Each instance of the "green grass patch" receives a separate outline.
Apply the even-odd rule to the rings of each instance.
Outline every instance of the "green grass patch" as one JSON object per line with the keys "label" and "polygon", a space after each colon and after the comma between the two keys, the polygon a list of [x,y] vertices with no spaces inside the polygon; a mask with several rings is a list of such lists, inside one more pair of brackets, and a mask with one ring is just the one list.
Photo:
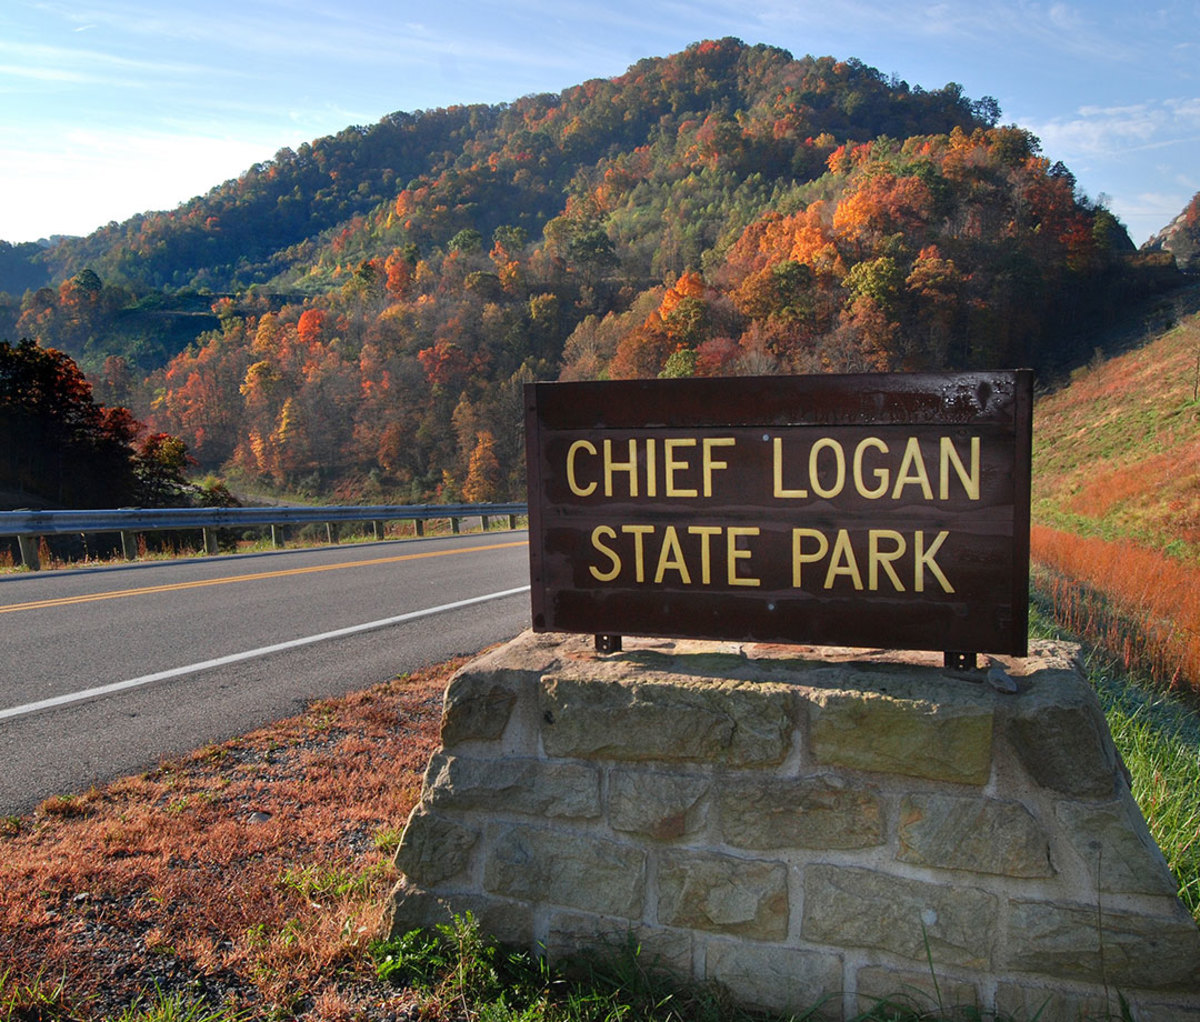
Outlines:
{"label": "green grass patch", "polygon": [[6,969],[0,973],[0,1019],[9,1020],[72,1020],[79,1017],[69,995],[66,979],[51,980],[42,972],[30,982],[21,982],[12,976],[11,970]]}
{"label": "green grass patch", "polygon": [[278,876],[277,883],[281,889],[290,891],[307,901],[320,903],[352,896],[362,896],[368,894],[377,878],[378,870],[356,871],[350,869],[322,866],[315,863],[286,867]]}
{"label": "green grass patch", "polygon": [[[646,956],[631,935],[593,953],[577,955],[552,965],[526,952],[508,950],[481,932],[470,913],[447,924],[412,931],[394,939],[375,943],[371,948],[379,978],[420,992],[419,1018],[440,1022],[465,1018],[482,1022],[805,1022],[838,1013],[840,994],[832,1005],[823,1001],[798,1014],[783,1016],[739,1008],[719,986],[682,986]],[[1016,1022],[1007,1014],[930,1003],[923,994],[898,992],[894,997],[881,999],[846,1022]]]}
{"label": "green grass patch", "polygon": [[118,1015],[113,1017],[112,1022],[241,1022],[250,1018],[249,1010],[236,1010],[222,1007],[212,1008],[204,1000],[190,997],[178,992],[165,994],[160,991],[152,999],[139,999]]}

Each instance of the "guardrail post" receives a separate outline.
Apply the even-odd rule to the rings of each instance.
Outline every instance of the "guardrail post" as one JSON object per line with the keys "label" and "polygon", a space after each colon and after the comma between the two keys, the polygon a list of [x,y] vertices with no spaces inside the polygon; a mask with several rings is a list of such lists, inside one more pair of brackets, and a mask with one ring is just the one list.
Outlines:
{"label": "guardrail post", "polygon": [[137,557],[137,537],[135,533],[127,531],[121,531],[120,534],[123,558],[127,560],[135,560]]}
{"label": "guardrail post", "polygon": [[205,552],[208,555],[217,555],[219,552],[217,533],[215,529],[206,527],[202,529]]}
{"label": "guardrail post", "polygon": [[372,521],[373,538],[378,541],[385,539],[385,522],[377,520]]}
{"label": "guardrail post", "polygon": [[451,517],[450,521],[451,523],[452,533],[456,535],[460,533],[460,520],[456,517]]}
{"label": "guardrail post", "polygon": [[420,538],[424,536],[424,523],[422,519],[415,519],[414,521],[416,537]]}
{"label": "guardrail post", "polygon": [[282,525],[271,524],[270,529],[271,541],[273,549],[281,549],[284,545],[284,532],[286,527]]}
{"label": "guardrail post", "polygon": [[339,531],[338,524],[333,522],[327,522],[326,525],[327,540],[329,544],[338,544],[339,540]]}
{"label": "guardrail post", "polygon": [[487,532],[489,527],[489,516],[485,515],[481,515],[481,526],[483,532]]}
{"label": "guardrail post", "polygon": [[508,514],[508,527],[511,532],[516,529],[516,514]]}
{"label": "guardrail post", "polygon": [[40,562],[38,550],[39,537],[27,535],[18,535],[18,542],[22,565],[31,571],[40,571]]}

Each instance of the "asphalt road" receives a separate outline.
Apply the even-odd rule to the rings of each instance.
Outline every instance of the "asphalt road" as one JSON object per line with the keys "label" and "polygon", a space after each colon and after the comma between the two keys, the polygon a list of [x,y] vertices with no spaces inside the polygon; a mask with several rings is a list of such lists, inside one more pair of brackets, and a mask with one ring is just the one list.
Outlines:
{"label": "asphalt road", "polygon": [[438,539],[356,545],[173,562],[138,563],[112,568],[0,576],[0,815],[28,812],[48,795],[85,791],[89,786],[152,767],[162,760],[300,712],[311,700],[344,694],[513,636],[530,623],[526,533],[498,532]]}

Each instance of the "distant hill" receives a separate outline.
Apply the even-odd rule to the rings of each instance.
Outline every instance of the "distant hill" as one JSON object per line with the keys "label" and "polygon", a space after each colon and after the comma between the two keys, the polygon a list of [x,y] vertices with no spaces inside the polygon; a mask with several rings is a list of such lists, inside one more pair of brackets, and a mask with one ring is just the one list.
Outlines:
{"label": "distant hill", "polygon": [[[695,46],[672,57],[641,60],[617,79],[590,81],[556,95],[526,96],[508,104],[463,106],[389,115],[374,125],[349,127],[337,134],[287,149],[173,211],[140,215],[82,238],[63,241],[38,259],[56,283],[89,266],[107,282],[134,288],[189,287],[234,290],[282,276],[302,274],[364,216],[390,237],[382,241],[444,246],[460,229],[477,229],[487,238],[501,224],[523,229],[532,238],[560,211],[574,184],[640,152],[661,163],[655,184],[685,174],[707,155],[721,175],[758,179],[740,201],[748,213],[767,204],[774,185],[819,177],[831,147],[846,142],[991,126],[998,112],[992,99],[971,103],[956,84],[930,92],[885,78],[860,62],[807,57],[795,61],[785,50],[725,40]],[[417,216],[413,225],[397,228],[391,209],[403,194]],[[727,226],[720,216],[701,209],[695,230],[703,237]],[[381,247],[355,239],[356,255]],[[15,292],[0,276],[0,290]]]}
{"label": "distant hill", "polygon": [[40,257],[48,246],[33,242],[14,244],[0,240],[0,290],[16,296],[28,290],[44,286],[51,282],[51,270]]}
{"label": "distant hill", "polygon": [[520,386],[525,380],[745,374],[1029,365],[1060,370],[1092,355],[1094,331],[1140,297],[1179,285],[1170,256],[1135,252],[1120,221],[1079,194],[1069,168],[1046,160],[1030,132],[1001,124],[994,99],[971,100],[953,83],[929,92],[865,65],[722,39],[636,63],[624,75],[507,103],[402,113],[285,151],[175,210],[137,217],[32,254],[49,283],[0,301],[0,336],[30,336],[78,357],[106,404],[128,404],[154,427],[183,437],[200,466],[305,493],[414,500],[519,496],[523,486]]}
{"label": "distant hill", "polygon": [[1200,269],[1200,193],[1197,193],[1177,216],[1165,227],[1146,242],[1143,246],[1143,250],[1166,252],[1173,256],[1180,269],[1193,272]]}

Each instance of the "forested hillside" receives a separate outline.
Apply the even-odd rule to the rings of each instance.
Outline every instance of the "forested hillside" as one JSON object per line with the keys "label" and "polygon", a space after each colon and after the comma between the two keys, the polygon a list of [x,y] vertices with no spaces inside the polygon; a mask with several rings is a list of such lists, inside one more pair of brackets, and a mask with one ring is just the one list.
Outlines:
{"label": "forested hillside", "polygon": [[994,100],[970,101],[956,84],[925,92],[854,61],[804,57],[728,39],[637,63],[625,75],[507,104],[401,114],[287,151],[170,213],[148,214],[32,255],[51,283],[0,303],[0,336],[31,337],[79,357],[105,404],[129,404],[155,428],[181,436],[203,469],[223,469],[278,486],[348,499],[489,499],[523,492],[520,384],[537,379],[1065,364],[1091,348],[1086,331],[1129,299],[1176,283],[1171,256],[1138,256],[1118,220],[1077,192],[1070,170],[1043,158],[1037,139],[1017,126],[1002,127]]}

